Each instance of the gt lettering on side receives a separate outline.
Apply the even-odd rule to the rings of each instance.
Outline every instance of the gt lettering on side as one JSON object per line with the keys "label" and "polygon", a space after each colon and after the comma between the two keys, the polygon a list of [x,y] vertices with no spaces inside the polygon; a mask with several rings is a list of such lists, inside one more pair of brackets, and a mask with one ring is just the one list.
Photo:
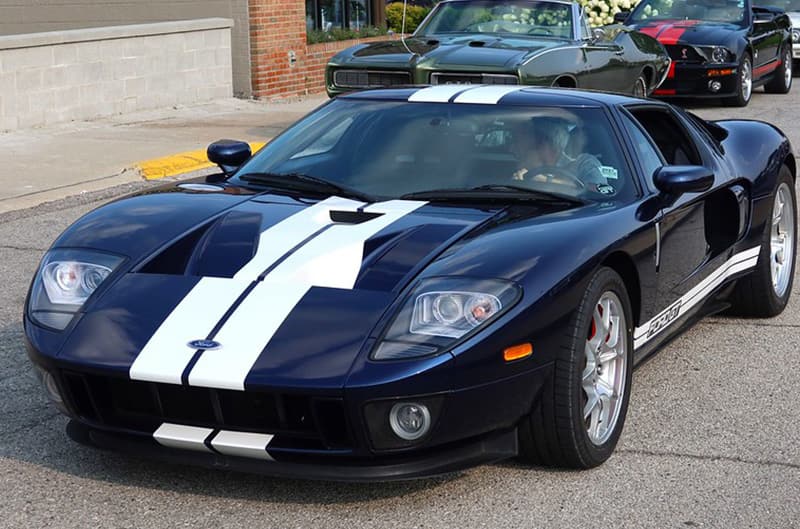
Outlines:
{"label": "gt lettering on side", "polygon": [[651,321],[648,331],[647,336],[649,338],[653,336],[659,332],[680,315],[680,311],[682,302],[683,301],[679,300],[658,315]]}

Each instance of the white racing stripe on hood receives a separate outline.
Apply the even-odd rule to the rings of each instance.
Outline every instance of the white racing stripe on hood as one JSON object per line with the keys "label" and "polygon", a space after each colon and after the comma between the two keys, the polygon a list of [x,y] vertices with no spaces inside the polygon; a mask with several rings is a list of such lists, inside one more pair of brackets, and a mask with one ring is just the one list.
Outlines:
{"label": "white racing stripe on hood", "polygon": [[220,349],[204,353],[196,363],[189,376],[190,385],[228,389],[243,390],[245,380],[250,370],[277,330],[307,291],[313,286],[346,289],[352,289],[361,267],[365,242],[383,229],[422,206],[425,202],[397,200],[369,205],[364,211],[383,214],[360,224],[343,224],[335,225],[297,250],[272,270],[235,310],[214,339],[223,345]]}
{"label": "white racing stripe on hood", "polygon": [[197,350],[187,346],[190,341],[206,338],[237,299],[258,276],[293,248],[322,228],[333,223],[330,217],[330,210],[356,211],[364,203],[338,197],[331,197],[303,209],[262,232],[256,253],[250,261],[231,278],[203,277],[164,320],[134,361],[129,371],[130,378],[136,380],[180,384],[183,372]]}

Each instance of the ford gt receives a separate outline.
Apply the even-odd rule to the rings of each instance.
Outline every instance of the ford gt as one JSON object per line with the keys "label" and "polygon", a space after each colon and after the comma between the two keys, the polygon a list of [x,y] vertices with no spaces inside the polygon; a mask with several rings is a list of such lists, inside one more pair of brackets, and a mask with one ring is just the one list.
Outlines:
{"label": "ford gt", "polygon": [[722,311],[750,317],[771,317],[783,311],[792,290],[796,237],[795,159],[788,139],[767,123],[732,120],[709,122],[663,102],[575,90],[504,86],[449,85],[366,91],[335,98],[296,123],[253,156],[247,144],[225,139],[209,146],[209,156],[223,171],[205,179],[173,183],[115,200],[85,215],[59,236],[42,258],[24,306],[27,352],[52,402],[69,417],[68,434],[80,443],[168,461],[284,476],[337,480],[395,480],[443,473],[510,457],[535,465],[590,469],[609,459],[623,431],[635,366],[703,316]]}

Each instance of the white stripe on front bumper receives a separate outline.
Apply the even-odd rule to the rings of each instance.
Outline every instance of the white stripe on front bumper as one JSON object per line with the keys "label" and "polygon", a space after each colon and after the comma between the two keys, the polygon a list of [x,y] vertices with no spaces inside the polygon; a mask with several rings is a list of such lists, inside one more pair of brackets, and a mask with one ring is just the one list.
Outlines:
{"label": "white stripe on front bumper", "polygon": [[212,439],[211,444],[215,450],[224,455],[243,457],[274,461],[266,450],[274,435],[245,432],[228,431],[222,430]]}
{"label": "white stripe on front bumper", "polygon": [[163,423],[153,434],[154,439],[161,445],[172,448],[209,452],[212,452],[204,443],[205,439],[213,432],[214,429],[189,426],[170,423]]}

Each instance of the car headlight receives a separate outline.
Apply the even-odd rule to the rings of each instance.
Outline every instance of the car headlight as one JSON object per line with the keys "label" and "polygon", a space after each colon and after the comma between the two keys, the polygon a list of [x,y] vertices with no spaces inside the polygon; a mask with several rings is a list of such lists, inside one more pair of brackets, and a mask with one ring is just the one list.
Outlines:
{"label": "car headlight", "polygon": [[393,360],[419,357],[439,353],[488,324],[510,308],[520,297],[520,289],[513,283],[505,280],[457,278],[444,277],[428,279],[420,283],[408,298],[372,354],[373,360]]}
{"label": "car headlight", "polygon": [[795,43],[800,42],[800,29],[793,29],[792,32],[792,41]]}
{"label": "car headlight", "polygon": [[721,63],[730,62],[732,54],[727,48],[719,46],[714,46],[711,50],[710,56],[713,63]]}
{"label": "car headlight", "polygon": [[60,330],[64,329],[90,296],[119,265],[123,261],[123,257],[95,251],[72,249],[59,249],[48,252],[45,256],[34,280],[29,301],[28,312],[32,319],[45,326]]}

